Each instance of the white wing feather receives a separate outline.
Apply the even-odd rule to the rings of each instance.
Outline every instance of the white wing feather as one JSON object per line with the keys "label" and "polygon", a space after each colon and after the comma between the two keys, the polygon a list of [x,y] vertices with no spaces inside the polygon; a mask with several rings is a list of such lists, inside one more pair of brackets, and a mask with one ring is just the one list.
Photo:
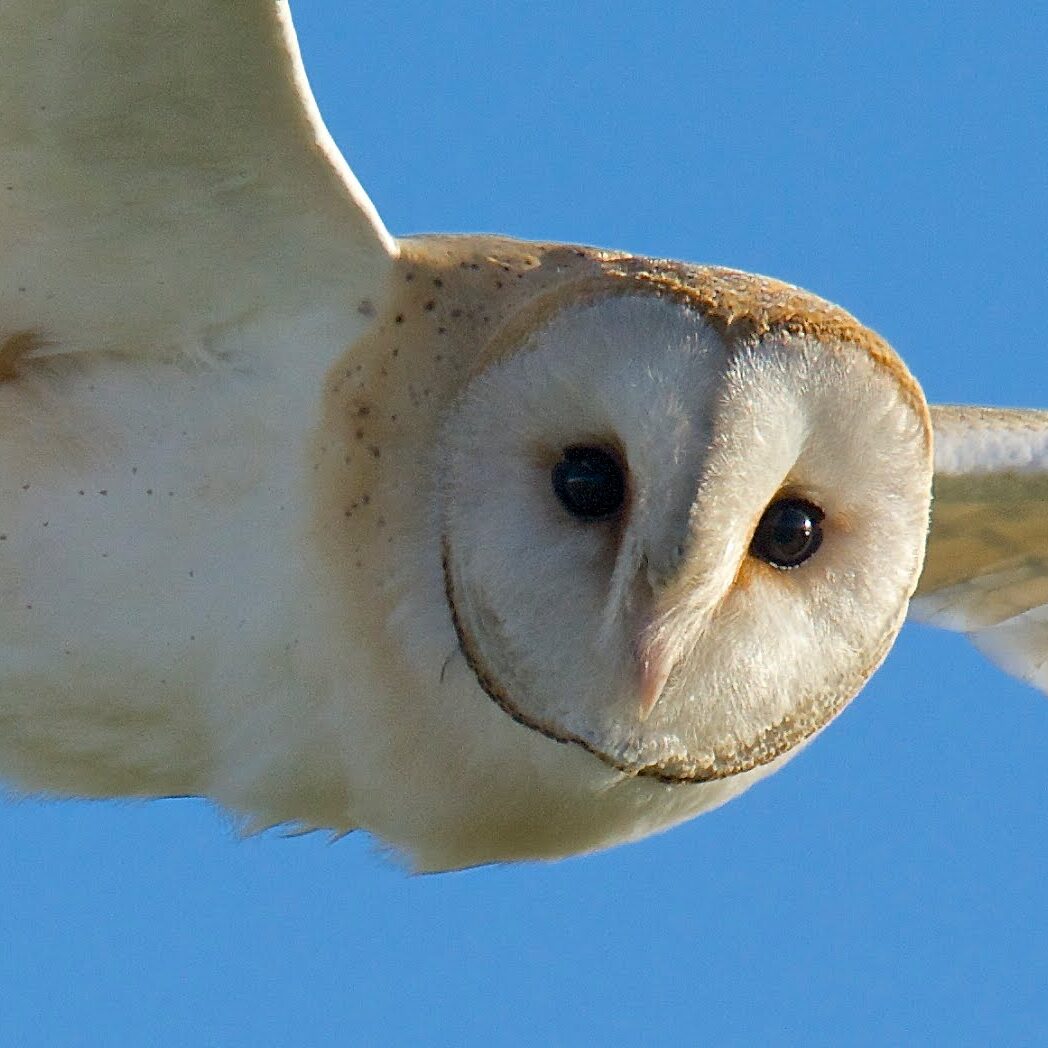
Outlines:
{"label": "white wing feather", "polygon": [[[311,810],[322,823],[343,827],[351,817],[339,774],[329,803],[310,777],[285,774],[329,749],[327,723],[315,710],[336,686],[305,650],[319,614],[309,579],[309,458],[328,372],[380,314],[398,250],[324,129],[306,83],[286,4],[272,0],[0,0],[0,780],[21,788],[96,796],[204,792],[237,809],[269,812],[273,822]],[[285,794],[312,788],[309,804]]]}
{"label": "white wing feather", "polygon": [[952,407],[932,407],[935,442],[935,471],[932,519],[925,566],[910,612],[916,620],[967,633],[981,650],[1010,673],[1048,692],[1048,412]]}
{"label": "white wing feather", "polygon": [[354,309],[379,295],[396,247],[323,126],[305,78],[286,3],[269,0],[104,0],[5,0],[0,6],[0,343],[21,332],[36,332],[52,350],[206,348],[210,334],[264,315],[292,315],[351,299]]}

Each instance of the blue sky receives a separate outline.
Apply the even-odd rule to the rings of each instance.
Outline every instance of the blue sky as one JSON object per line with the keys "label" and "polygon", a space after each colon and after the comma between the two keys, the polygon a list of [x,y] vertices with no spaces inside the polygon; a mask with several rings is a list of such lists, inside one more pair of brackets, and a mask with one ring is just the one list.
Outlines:
{"label": "blue sky", "polygon": [[[908,626],[884,668],[840,719],[786,769],[727,807],[649,842],[563,863],[409,879],[365,837],[237,840],[226,820],[203,802],[0,805],[0,1044],[296,1045],[374,1043],[486,1044],[611,1042],[756,1044],[1030,1044],[1048,1041],[1048,700],[986,665],[963,639]],[[293,6],[313,86],[332,131],[392,231],[486,231],[597,244],[772,273],[840,302],[893,341],[934,400],[1048,407],[1048,357],[1043,330],[1048,284],[1048,13],[1031,5],[908,5],[733,2],[729,5],[439,4],[355,5],[305,0]]]}

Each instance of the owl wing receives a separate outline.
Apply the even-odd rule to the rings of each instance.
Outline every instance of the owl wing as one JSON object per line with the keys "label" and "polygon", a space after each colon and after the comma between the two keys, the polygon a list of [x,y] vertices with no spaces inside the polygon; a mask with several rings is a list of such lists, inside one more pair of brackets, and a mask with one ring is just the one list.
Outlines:
{"label": "owl wing", "polygon": [[0,13],[0,363],[9,373],[14,356],[31,348],[41,353],[113,349],[136,354],[206,345],[209,333],[264,326],[275,318],[345,311],[359,328],[374,310],[397,248],[325,129],[306,81],[287,5],[275,0],[179,0],[173,3],[126,0],[3,0]]}
{"label": "owl wing", "polygon": [[910,611],[916,620],[968,633],[978,647],[1006,671],[1048,692],[1048,412],[951,407],[931,407],[935,442],[934,498],[925,565]]}

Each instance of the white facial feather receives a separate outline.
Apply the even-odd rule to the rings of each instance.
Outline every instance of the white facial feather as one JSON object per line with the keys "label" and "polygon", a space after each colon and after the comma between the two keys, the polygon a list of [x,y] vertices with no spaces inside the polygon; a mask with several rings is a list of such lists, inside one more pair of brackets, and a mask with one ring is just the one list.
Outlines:
{"label": "white facial feather", "polygon": [[[919,569],[927,520],[929,467],[921,420],[901,396],[897,382],[858,351],[795,338],[771,339],[733,354],[701,316],[674,301],[618,296],[559,313],[513,355],[476,376],[450,419],[444,451],[445,548],[461,633],[499,702],[554,737],[579,740],[623,771],[685,779],[712,779],[725,762],[737,771],[758,761],[751,753],[769,729],[804,715],[814,731],[858,689],[896,631]],[[628,469],[628,504],[613,522],[583,523],[568,514],[553,493],[549,472],[567,447],[589,444],[617,447]],[[748,550],[757,520],[780,491],[802,494],[827,512],[824,543],[813,561],[792,571],[752,569]],[[651,713],[642,718],[638,703],[638,654],[650,640],[671,656],[673,679]]]}

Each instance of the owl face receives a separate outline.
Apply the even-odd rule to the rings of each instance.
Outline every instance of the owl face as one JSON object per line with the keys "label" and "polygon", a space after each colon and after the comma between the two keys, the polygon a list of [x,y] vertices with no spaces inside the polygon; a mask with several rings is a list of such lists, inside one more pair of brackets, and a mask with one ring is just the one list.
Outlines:
{"label": "owl face", "polygon": [[785,323],[736,337],[688,297],[617,287],[551,308],[538,325],[504,337],[485,353],[445,422],[440,453],[441,548],[446,595],[461,647],[479,685],[511,718],[552,739],[576,744],[620,771],[672,783],[728,777],[773,761],[821,728],[860,689],[896,635],[920,569],[927,527],[931,473],[926,410],[898,360],[849,340],[818,337]]}

